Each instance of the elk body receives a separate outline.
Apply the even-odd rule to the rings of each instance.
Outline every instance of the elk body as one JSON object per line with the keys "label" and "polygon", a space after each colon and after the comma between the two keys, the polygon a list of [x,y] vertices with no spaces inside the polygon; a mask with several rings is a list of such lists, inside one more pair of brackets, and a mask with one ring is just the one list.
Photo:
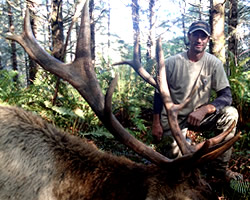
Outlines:
{"label": "elk body", "polygon": [[75,59],[72,63],[66,64],[56,59],[43,50],[34,37],[30,25],[29,13],[27,9],[24,24],[24,29],[22,35],[9,34],[6,38],[20,43],[32,59],[33,59],[46,70],[69,82],[81,95],[88,103],[107,129],[119,140],[134,151],[150,161],[151,165],[137,164],[125,158],[118,157],[99,151],[91,145],[76,137],[60,131],[32,114],[18,108],[2,106],[0,108],[0,200],[10,199],[17,200],[76,200],[81,199],[85,200],[106,199],[128,200],[135,199],[159,200],[164,199],[213,199],[212,191],[206,182],[201,179],[198,169],[199,165],[217,157],[230,148],[239,137],[239,134],[227,142],[222,141],[234,127],[235,123],[226,131],[217,136],[206,141],[195,145],[188,144],[181,132],[177,119],[178,111],[184,107],[192,96],[192,92],[182,104],[177,105],[172,102],[167,83],[163,53],[158,39],[158,55],[159,76],[156,81],[141,65],[139,59],[139,36],[135,37],[134,50],[134,59],[130,61],[125,61],[117,64],[128,64],[147,82],[159,90],[165,107],[168,113],[171,132],[184,156],[174,159],[167,158],[134,138],[119,122],[112,113],[112,96],[117,81],[117,77],[112,81],[106,95],[104,96],[97,79],[91,59],[90,32],[88,1],[86,1],[82,14],[75,55]]}
{"label": "elk body", "polygon": [[99,151],[92,145],[75,136],[60,131],[52,125],[45,122],[41,118],[21,109],[13,107],[1,107],[0,108],[0,199],[27,200],[84,200],[105,199],[110,200],[114,199],[118,200],[165,199],[197,199],[201,200],[211,196],[211,191],[209,187],[200,177],[198,171],[195,170],[191,172],[190,169],[180,168],[176,170],[172,169],[164,170],[154,165],[147,166],[142,164],[135,163],[123,157],[118,157]]}

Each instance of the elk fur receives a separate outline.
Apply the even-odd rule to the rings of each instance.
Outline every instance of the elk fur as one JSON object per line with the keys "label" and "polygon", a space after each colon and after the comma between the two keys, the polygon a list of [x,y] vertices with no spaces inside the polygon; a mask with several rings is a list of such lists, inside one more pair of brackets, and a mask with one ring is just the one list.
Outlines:
{"label": "elk fur", "polygon": [[211,190],[207,184],[201,179],[198,171],[186,172],[182,169],[174,171],[160,168],[154,165],[145,165],[136,163],[129,160],[124,157],[118,157],[98,150],[93,146],[80,138],[61,131],[32,113],[19,108],[6,106],[0,106],[0,199],[27,200],[86,200],[105,199],[110,200],[114,199],[121,200],[145,199],[149,200],[178,199],[207,199],[211,194]]}

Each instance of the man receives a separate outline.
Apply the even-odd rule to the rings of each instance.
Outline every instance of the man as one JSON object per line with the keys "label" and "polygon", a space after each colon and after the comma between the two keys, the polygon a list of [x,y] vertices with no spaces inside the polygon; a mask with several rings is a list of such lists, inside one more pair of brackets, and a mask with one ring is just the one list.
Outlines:
{"label": "man", "polygon": [[[238,113],[236,109],[230,106],[232,102],[232,97],[229,82],[225,73],[222,62],[219,59],[205,51],[208,42],[210,38],[210,27],[206,22],[200,21],[196,21],[190,27],[188,33],[188,37],[190,44],[189,50],[171,57],[166,60],[166,70],[168,83],[172,99],[174,103],[178,104],[182,102],[187,98],[194,87],[197,87],[195,93],[192,97],[190,102],[179,112],[178,119],[180,127],[185,137],[186,135],[187,129],[202,131],[213,130],[217,132],[221,132],[227,129],[233,122],[238,120]],[[168,124],[167,113],[162,103],[159,93],[156,90],[154,98],[154,111],[152,133],[156,140],[160,141],[164,136],[172,139],[172,144],[166,147],[167,152],[165,153],[167,157],[174,158],[181,155],[179,148],[171,135],[171,132]],[[216,168],[220,175],[229,180],[239,178],[239,174],[231,171],[227,168],[228,162],[231,156],[232,150],[231,148],[219,158]],[[217,97],[211,102],[209,102],[212,90],[216,91]],[[227,140],[232,138],[235,134],[235,129],[224,139]]]}

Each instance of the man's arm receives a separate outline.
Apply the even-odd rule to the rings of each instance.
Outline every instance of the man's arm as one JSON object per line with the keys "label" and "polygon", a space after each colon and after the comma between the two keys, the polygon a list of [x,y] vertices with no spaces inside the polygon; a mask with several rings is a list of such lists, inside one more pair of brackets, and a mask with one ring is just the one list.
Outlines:
{"label": "man's arm", "polygon": [[160,121],[160,114],[162,110],[163,106],[163,103],[160,94],[157,92],[155,92],[154,96],[153,113],[153,119],[152,130],[152,134],[156,141],[160,141],[162,137],[163,131]]}
{"label": "man's arm", "polygon": [[207,114],[211,114],[215,112],[218,112],[226,106],[231,105],[232,101],[232,96],[231,92],[230,87],[227,87],[217,92],[217,97],[214,101],[209,104],[202,106],[193,112],[189,114],[188,119],[188,123],[193,126],[199,126],[201,121],[204,119]]}
{"label": "man's arm", "polygon": [[227,87],[217,92],[217,98],[212,102],[210,103],[216,108],[216,112],[218,112],[225,107],[231,105],[232,103],[232,96],[230,87]]}

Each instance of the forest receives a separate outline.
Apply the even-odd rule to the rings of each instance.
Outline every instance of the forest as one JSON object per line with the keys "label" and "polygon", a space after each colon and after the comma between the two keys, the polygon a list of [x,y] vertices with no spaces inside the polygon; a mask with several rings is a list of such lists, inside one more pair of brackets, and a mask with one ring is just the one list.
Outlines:
{"label": "forest", "polygon": [[[230,169],[244,175],[244,182],[232,182],[227,186],[221,186],[220,180],[212,179],[210,183],[214,187],[219,199],[246,199],[250,198],[249,171],[250,117],[250,99],[249,40],[250,2],[245,0],[212,0],[208,1],[196,0],[103,0],[89,0],[89,8],[91,39],[91,57],[102,91],[106,91],[115,74],[119,74],[118,85],[112,99],[113,113],[123,126],[136,138],[158,151],[164,146],[164,141],[160,143],[155,143],[151,134],[152,124],[154,87],[147,83],[127,65],[116,66],[112,64],[124,60],[129,60],[133,58],[133,45],[135,39],[139,37],[139,49],[140,61],[149,74],[155,77],[157,72],[155,48],[157,38],[162,37],[162,46],[165,58],[188,49],[189,45],[187,37],[188,28],[194,20],[203,20],[210,23],[212,34],[207,51],[219,58],[224,63],[224,68],[229,80],[233,97],[233,106],[239,111],[239,120],[237,126],[237,130],[242,132],[241,137],[234,145],[232,158],[230,162]],[[64,63],[72,62],[75,58],[76,41],[80,25],[80,15],[85,0],[38,0],[1,0],[0,17],[1,24],[0,29],[0,104],[14,105],[36,113],[49,122],[74,135],[87,138],[91,142],[95,143],[100,149],[119,155],[123,155],[137,162],[148,162],[117,141],[106,129],[88,104],[70,84],[62,79],[41,68],[25,51],[20,44],[6,38],[9,33],[21,34],[26,9],[30,10],[32,31],[41,46],[50,54]],[[195,133],[192,139],[199,141],[204,139],[201,133]]]}

